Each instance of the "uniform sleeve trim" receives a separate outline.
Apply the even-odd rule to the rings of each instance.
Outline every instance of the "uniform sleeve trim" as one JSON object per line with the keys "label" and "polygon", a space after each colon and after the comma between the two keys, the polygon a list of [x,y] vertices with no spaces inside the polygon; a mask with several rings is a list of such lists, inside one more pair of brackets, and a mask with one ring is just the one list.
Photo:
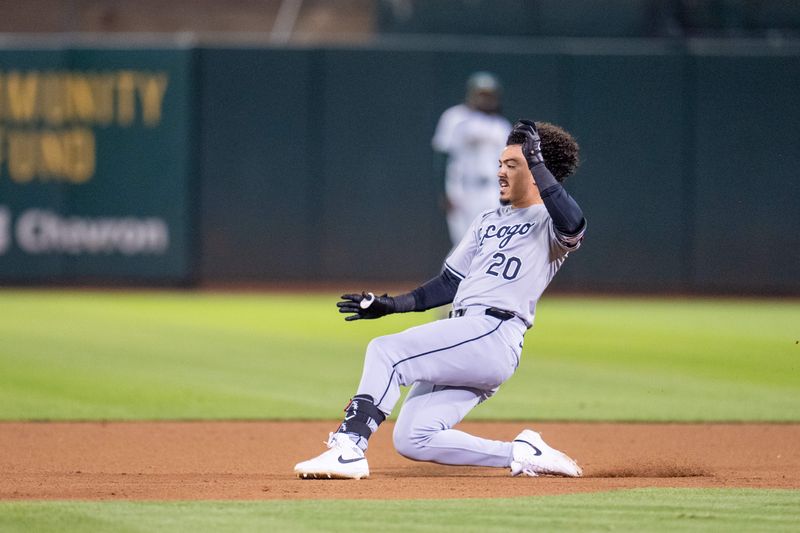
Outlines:
{"label": "uniform sleeve trim", "polygon": [[449,265],[446,262],[444,265],[447,270],[457,277],[462,280],[466,277],[465,276],[454,269]]}
{"label": "uniform sleeve trim", "polygon": [[572,235],[567,235],[560,232],[554,227],[554,233],[559,243],[565,248],[571,250],[577,249],[577,248],[582,242],[586,229],[586,223],[585,218],[579,231]]}

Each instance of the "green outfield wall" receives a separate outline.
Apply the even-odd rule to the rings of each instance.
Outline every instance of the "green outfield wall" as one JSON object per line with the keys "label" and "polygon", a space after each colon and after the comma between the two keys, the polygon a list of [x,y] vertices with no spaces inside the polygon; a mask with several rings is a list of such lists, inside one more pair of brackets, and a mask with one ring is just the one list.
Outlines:
{"label": "green outfield wall", "polygon": [[[505,84],[504,112],[511,120],[523,116],[559,123],[574,133],[582,146],[583,166],[566,184],[588,214],[589,226],[584,248],[569,260],[555,282],[557,288],[597,291],[665,291],[800,294],[800,148],[797,143],[800,120],[800,44],[794,41],[515,40],[483,39],[467,41],[429,38],[359,47],[278,49],[258,48],[2,50],[0,58],[0,282],[137,281],[166,283],[328,280],[420,281],[437,274],[449,246],[440,199],[444,184],[435,169],[430,140],[440,112],[463,99],[463,82],[473,70],[493,70]],[[48,85],[49,100],[64,100],[61,120],[50,103],[30,103],[31,84]],[[32,137],[34,162],[20,166],[19,139]]]}

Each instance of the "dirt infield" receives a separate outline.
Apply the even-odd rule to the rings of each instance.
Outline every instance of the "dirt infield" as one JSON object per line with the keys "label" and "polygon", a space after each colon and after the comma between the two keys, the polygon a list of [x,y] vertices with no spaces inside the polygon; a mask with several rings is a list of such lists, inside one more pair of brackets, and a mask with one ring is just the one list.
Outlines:
{"label": "dirt infield", "polygon": [[510,478],[506,470],[474,467],[451,467],[410,461],[396,454],[391,444],[392,423],[386,423],[373,437],[369,454],[371,478],[359,481],[299,480],[292,475],[293,464],[324,451],[323,441],[336,424],[327,422],[183,422],[75,423],[0,423],[0,499],[174,500],[179,499],[298,499],[365,498],[372,499],[506,497],[584,492],[644,487],[735,487],[800,489],[800,424],[755,424],[463,423],[459,428],[489,438],[511,440],[525,424],[541,431],[548,443],[571,454],[583,467],[586,476],[580,479],[540,478]]}

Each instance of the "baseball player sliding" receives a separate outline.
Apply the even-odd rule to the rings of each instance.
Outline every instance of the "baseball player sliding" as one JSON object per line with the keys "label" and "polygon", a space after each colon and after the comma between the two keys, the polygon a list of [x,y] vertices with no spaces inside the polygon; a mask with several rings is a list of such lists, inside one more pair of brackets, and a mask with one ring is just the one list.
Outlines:
{"label": "baseball player sliding", "polygon": [[547,445],[536,431],[525,429],[511,442],[489,440],[452,429],[474,407],[491,396],[514,373],[520,361],[524,335],[534,322],[536,303],[569,254],[579,248],[587,225],[581,209],[560,183],[578,167],[578,145],[567,132],[551,124],[520,119],[513,127],[499,161],[500,207],[482,213],[446,259],[442,273],[409,293],[393,296],[368,294],[345,294],[337,305],[347,320],[372,319],[399,312],[422,311],[453,302],[451,317],[371,340],[367,348],[361,381],[338,429],[329,435],[327,452],[295,466],[295,473],[302,478],[366,478],[370,473],[365,453],[369,438],[391,412],[400,396],[400,386],[412,385],[396,422],[392,441],[399,453],[410,459],[452,465],[468,465],[510,468],[511,475],[551,475],[579,477],[583,472],[573,459]]}

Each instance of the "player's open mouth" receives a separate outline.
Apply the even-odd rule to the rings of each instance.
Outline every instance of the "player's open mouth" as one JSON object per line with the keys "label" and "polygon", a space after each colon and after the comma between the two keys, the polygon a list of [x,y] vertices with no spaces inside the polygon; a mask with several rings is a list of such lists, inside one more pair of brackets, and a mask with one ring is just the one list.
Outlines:
{"label": "player's open mouth", "polygon": [[508,188],[508,181],[504,179],[500,179],[499,182],[499,184],[501,191]]}

